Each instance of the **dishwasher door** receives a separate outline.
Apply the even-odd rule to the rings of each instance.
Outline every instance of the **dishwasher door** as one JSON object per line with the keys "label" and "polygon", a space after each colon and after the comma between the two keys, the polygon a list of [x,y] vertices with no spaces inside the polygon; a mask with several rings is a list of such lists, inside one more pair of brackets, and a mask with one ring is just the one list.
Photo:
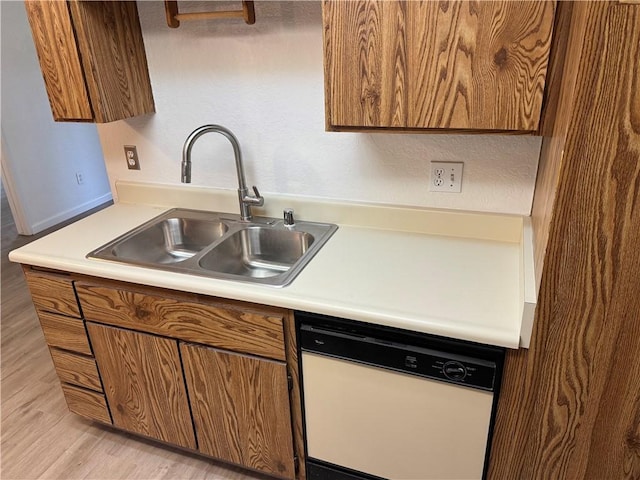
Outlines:
{"label": "dishwasher door", "polygon": [[[302,349],[301,358],[309,479],[372,478],[366,475],[358,476],[357,472],[392,480],[463,479],[482,479],[494,399],[493,389],[479,388],[464,383],[474,374],[477,380],[496,366],[471,363],[466,357],[450,356],[422,349],[408,349],[362,337],[347,338],[316,331],[302,341],[309,346],[314,345],[331,353]],[[435,378],[402,372],[404,366],[408,370],[419,368],[435,371]],[[331,465],[344,467],[354,475],[332,472]],[[383,364],[390,354],[391,360],[384,366],[372,365],[371,359],[380,359]],[[356,359],[340,358],[339,350]],[[403,367],[395,368],[399,361]],[[437,379],[445,373],[444,380]],[[331,343],[340,344],[337,349]]]}

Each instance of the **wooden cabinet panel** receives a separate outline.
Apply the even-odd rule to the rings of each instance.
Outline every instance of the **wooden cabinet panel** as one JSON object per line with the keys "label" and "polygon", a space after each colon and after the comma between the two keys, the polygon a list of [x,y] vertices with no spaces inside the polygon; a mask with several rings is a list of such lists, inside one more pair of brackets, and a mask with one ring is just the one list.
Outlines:
{"label": "wooden cabinet panel", "polygon": [[[85,84],[79,53],[75,45],[74,31],[69,14],[67,1],[26,1],[25,5],[33,36],[54,119],[69,119],[91,121],[93,116]],[[59,48],[65,44],[68,48]]]}
{"label": "wooden cabinet panel", "polygon": [[135,1],[30,0],[25,2],[27,13],[55,121],[94,121],[100,123],[123,119],[155,111],[141,29]]}
{"label": "wooden cabinet panel", "polygon": [[101,373],[106,396],[112,413],[114,425],[129,431],[195,450],[196,445],[179,355],[177,341],[87,322],[87,327],[94,350],[95,358]]}
{"label": "wooden cabinet panel", "polygon": [[86,82],[90,95],[96,122],[101,123],[122,119],[155,111],[141,29],[138,18],[136,1],[71,1],[69,5],[75,28],[84,69]]}
{"label": "wooden cabinet panel", "polygon": [[42,273],[38,273],[25,269],[24,273],[32,298],[34,304],[39,311],[53,312],[78,318],[81,317],[79,306],[75,293],[72,280],[63,276],[57,276],[54,274]]}
{"label": "wooden cabinet panel", "polygon": [[59,378],[63,382],[83,387],[100,392],[102,392],[102,387],[95,361],[92,357],[83,356],[54,348],[50,348],[51,356]]}
{"label": "wooden cabinet panel", "polygon": [[507,352],[487,479],[640,479],[640,284],[638,274],[640,258],[640,6],[603,1],[572,2],[563,78],[558,96],[560,114],[549,137],[544,139],[538,175],[547,181],[536,186],[533,215],[540,284],[531,348]]}
{"label": "wooden cabinet panel", "polygon": [[43,332],[48,345],[50,346],[72,351],[87,355],[92,354],[83,321],[79,319],[75,319],[44,312],[38,314]]}
{"label": "wooden cabinet panel", "polygon": [[278,316],[245,310],[224,308],[213,305],[190,302],[122,289],[110,288],[77,281],[77,291],[86,319],[123,327],[205,344],[226,349],[238,351],[284,360],[285,356],[283,325],[284,309]]}
{"label": "wooden cabinet panel", "polygon": [[383,127],[417,129],[453,129],[507,131],[536,131],[539,125],[553,25],[555,2],[541,1],[389,1],[375,0],[341,1],[328,0],[323,3],[327,124],[329,129],[356,127]]}
{"label": "wooden cabinet panel", "polygon": [[[377,1],[324,1],[323,6],[324,29],[325,87],[328,126],[406,127],[407,123],[406,56],[406,4],[397,2]],[[400,22],[392,22],[397,14]]]}
{"label": "wooden cabinet panel", "polygon": [[285,478],[294,478],[295,474],[291,419],[289,403],[287,373],[285,364],[221,351],[206,347],[180,343],[180,348],[183,360],[200,451],[211,456]]}
{"label": "wooden cabinet panel", "polygon": [[[25,266],[25,274],[39,303],[38,314],[70,411],[124,430],[175,445],[280,478],[305,478],[304,444],[298,375],[295,321],[291,310],[72,274],[42,272]],[[46,311],[72,310],[65,307],[72,297],[80,319]],[[251,354],[234,353],[210,347],[205,344]],[[296,476],[296,457],[300,462]]]}
{"label": "wooden cabinet panel", "polygon": [[63,383],[62,388],[69,410],[74,413],[93,420],[97,420],[101,422],[111,424],[111,419],[104,395],[100,393],[95,392]]}
{"label": "wooden cabinet panel", "polygon": [[410,26],[408,67],[409,85],[421,87],[409,89],[409,127],[458,128],[499,130],[537,130],[541,111],[550,48],[554,14],[554,2],[548,1],[509,1],[449,2],[445,9],[443,2],[409,2]]}

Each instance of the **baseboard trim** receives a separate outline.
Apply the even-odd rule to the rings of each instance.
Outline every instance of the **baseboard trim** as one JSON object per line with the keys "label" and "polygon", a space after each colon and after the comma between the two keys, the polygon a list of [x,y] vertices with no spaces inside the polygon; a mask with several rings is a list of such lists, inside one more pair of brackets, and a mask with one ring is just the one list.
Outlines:
{"label": "baseboard trim", "polygon": [[76,206],[73,208],[59,213],[46,219],[37,222],[31,225],[31,229],[34,234],[38,233],[46,229],[57,225],[66,221],[91,209],[111,201],[113,197],[111,192],[107,192],[107,193]]}

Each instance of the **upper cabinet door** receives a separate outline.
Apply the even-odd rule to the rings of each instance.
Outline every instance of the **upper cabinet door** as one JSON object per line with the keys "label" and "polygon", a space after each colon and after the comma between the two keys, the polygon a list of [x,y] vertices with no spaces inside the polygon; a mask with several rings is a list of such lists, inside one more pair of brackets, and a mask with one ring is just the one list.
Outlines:
{"label": "upper cabinet door", "polygon": [[29,21],[53,115],[55,120],[63,120],[92,121],[93,115],[84,81],[84,76],[78,50],[75,46],[74,31],[66,2],[54,1],[45,2],[41,1],[25,1]]}
{"label": "upper cabinet door", "polygon": [[553,27],[555,1],[411,1],[359,0],[355,1],[325,0],[323,4],[326,113],[328,130],[354,130],[372,128],[475,130],[532,132],[538,130]]}
{"label": "upper cabinet door", "polygon": [[155,110],[144,47],[136,3],[132,1],[86,1],[28,0],[25,4],[30,25],[53,114],[55,121],[85,121],[103,123],[154,112]]}

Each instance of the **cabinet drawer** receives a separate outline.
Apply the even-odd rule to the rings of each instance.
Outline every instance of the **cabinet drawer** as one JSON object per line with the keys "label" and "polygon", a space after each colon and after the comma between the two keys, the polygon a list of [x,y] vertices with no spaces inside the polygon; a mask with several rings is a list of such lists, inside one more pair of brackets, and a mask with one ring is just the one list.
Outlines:
{"label": "cabinet drawer", "polygon": [[87,388],[95,391],[102,392],[102,388],[95,360],[91,357],[84,356],[50,347],[51,356],[59,378],[63,382]]}
{"label": "cabinet drawer", "polygon": [[106,423],[111,424],[111,419],[104,395],[103,394],[66,384],[62,384],[62,388],[69,410],[74,413],[88,418]]}
{"label": "cabinet drawer", "polygon": [[54,274],[36,273],[26,269],[24,271],[27,283],[29,287],[34,305],[38,311],[52,312],[74,317],[79,318],[81,317],[79,306],[76,297],[72,280],[63,276],[58,276]]}
{"label": "cabinet drawer", "polygon": [[205,344],[223,349],[263,356],[285,361],[285,352],[283,322],[285,310],[265,308],[265,313],[251,309],[228,308],[218,305],[186,301],[130,290],[120,289],[78,282],[76,288],[85,319],[188,341]]}
{"label": "cabinet drawer", "polygon": [[39,312],[40,321],[47,344],[50,346],[72,351],[88,355],[92,354],[85,328],[83,321],[79,319],[75,319],[44,312]]}

